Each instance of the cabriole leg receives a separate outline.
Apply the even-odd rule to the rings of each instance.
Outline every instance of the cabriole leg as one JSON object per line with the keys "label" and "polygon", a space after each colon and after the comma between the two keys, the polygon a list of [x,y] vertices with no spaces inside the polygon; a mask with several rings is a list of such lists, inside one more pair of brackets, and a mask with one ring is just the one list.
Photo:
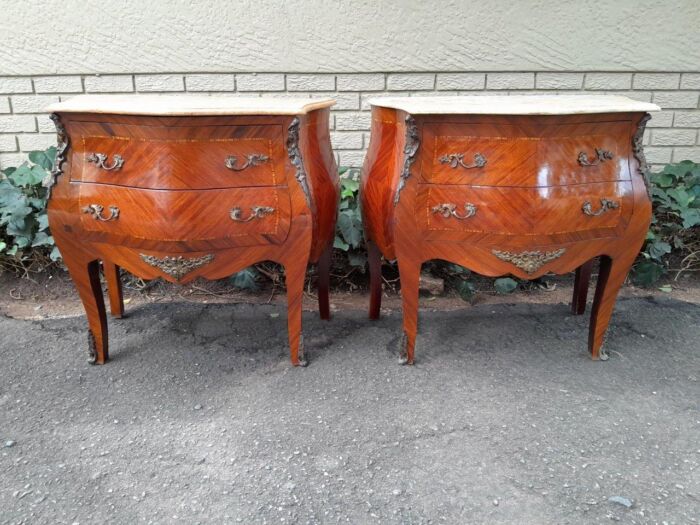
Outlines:
{"label": "cabriole leg", "polygon": [[108,334],[106,313],[99,273],[100,269],[98,260],[91,260],[82,253],[77,254],[62,250],[64,262],[76,287],[86,312],[89,327],[88,334],[88,361],[92,364],[104,364],[108,359]]}
{"label": "cabriole leg", "polygon": [[294,366],[307,366],[307,361],[304,353],[302,333],[302,306],[304,282],[308,260],[308,256],[301,260],[291,261],[284,264],[285,272],[285,279],[287,291],[288,313],[288,334],[290,350],[290,357],[291,361]]}
{"label": "cabriole leg", "polygon": [[420,274],[421,264],[414,261],[402,261],[400,257],[398,262],[400,277],[402,302],[403,324],[403,335],[401,339],[399,353],[400,351],[399,360],[401,364],[413,364],[418,321],[419,278]]}
{"label": "cabriole leg", "polygon": [[375,320],[379,318],[381,305],[382,284],[381,267],[381,252],[375,243],[368,240],[366,244],[368,253],[368,259],[370,278],[370,297],[369,318]]}
{"label": "cabriole leg", "polygon": [[103,270],[107,286],[109,298],[111,315],[116,318],[122,318],[124,313],[124,308],[122,286],[120,278],[120,268],[115,264],[108,261],[103,261]]}
{"label": "cabriole leg", "polygon": [[326,320],[330,320],[329,290],[330,282],[330,269],[332,257],[332,251],[333,245],[331,241],[329,244],[321,255],[317,265],[318,277],[318,282],[317,286],[318,290],[318,295],[319,311],[321,319]]}
{"label": "cabriole leg", "polygon": [[585,263],[575,270],[575,278],[571,308],[573,314],[580,315],[585,312],[590,278],[594,261],[590,260]]}
{"label": "cabriole leg", "polygon": [[589,330],[589,349],[593,360],[607,360],[609,356],[602,346],[605,334],[609,324],[618,293],[625,280],[627,275],[635,260],[634,256],[621,257],[616,259],[606,256],[601,256],[599,274],[592,309]]}

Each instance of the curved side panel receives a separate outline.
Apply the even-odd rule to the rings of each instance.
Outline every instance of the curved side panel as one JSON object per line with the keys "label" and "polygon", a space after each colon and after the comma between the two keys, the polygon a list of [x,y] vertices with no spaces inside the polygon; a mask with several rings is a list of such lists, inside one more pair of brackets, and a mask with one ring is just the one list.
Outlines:
{"label": "curved side panel", "polygon": [[329,243],[333,242],[340,192],[338,170],[331,146],[329,130],[329,108],[313,111],[300,118],[301,131],[300,136],[300,146],[308,184],[310,190],[313,209],[313,234],[310,261],[315,262]]}
{"label": "curved side panel", "polygon": [[643,153],[642,138],[646,124],[651,117],[646,113],[633,118],[631,124],[629,132],[630,140],[629,139],[628,164],[633,186],[634,204],[634,219],[629,226],[629,235],[635,237],[644,238],[651,222],[652,215],[651,188],[648,179],[649,168]]}
{"label": "curved side panel", "polygon": [[373,107],[372,112],[372,121],[370,141],[361,175],[360,198],[365,237],[376,244],[387,259],[395,259],[393,228],[393,216],[394,210],[393,197],[398,180],[401,159],[399,153],[403,151],[403,132],[399,123],[399,112],[386,108]]}

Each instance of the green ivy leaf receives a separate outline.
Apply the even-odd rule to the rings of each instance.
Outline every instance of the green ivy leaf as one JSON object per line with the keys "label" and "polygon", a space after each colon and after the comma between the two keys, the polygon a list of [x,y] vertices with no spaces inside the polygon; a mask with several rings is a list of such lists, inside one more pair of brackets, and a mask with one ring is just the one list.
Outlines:
{"label": "green ivy leaf", "polygon": [[26,161],[19,166],[14,169],[11,174],[6,177],[16,186],[20,186],[21,185],[19,181],[21,181],[31,174],[31,168]]}
{"label": "green ivy leaf", "polygon": [[32,186],[40,184],[46,175],[46,171],[41,166],[37,165],[30,167],[25,163],[15,170],[11,176],[9,177],[17,186],[26,187]]}
{"label": "green ivy leaf", "polygon": [[457,287],[457,291],[461,299],[467,302],[472,303],[476,295],[476,288],[473,282],[466,280],[461,280]]}
{"label": "green ivy leaf", "polygon": [[682,208],[686,208],[690,202],[690,195],[686,192],[684,188],[680,187],[670,189],[667,193],[669,196],[675,200],[678,205]]}
{"label": "green ivy leaf", "polygon": [[32,247],[43,246],[51,246],[55,245],[53,237],[44,232],[39,231],[35,236],[31,244]]}
{"label": "green ivy leaf", "polygon": [[656,282],[665,272],[665,268],[661,265],[655,262],[647,260],[639,263],[634,267],[632,274],[632,279],[635,284],[642,286],[649,286]]}
{"label": "green ivy leaf", "polygon": [[652,258],[660,261],[663,255],[670,253],[672,249],[671,245],[669,243],[662,241],[655,241],[649,245],[648,250],[649,254]]}
{"label": "green ivy leaf", "polygon": [[693,184],[688,186],[687,190],[689,194],[692,198],[691,207],[700,207],[700,177],[698,177],[698,180],[693,182]]}
{"label": "green ivy leaf", "polygon": [[455,263],[450,263],[447,268],[452,273],[459,275],[466,276],[470,276],[472,272],[468,269],[460,265],[454,264]]}
{"label": "green ivy leaf", "polygon": [[681,211],[680,215],[683,221],[683,227],[687,229],[700,225],[700,209],[696,208],[691,208],[686,210]]}
{"label": "green ivy leaf", "polygon": [[359,218],[359,214],[352,210],[346,210],[338,214],[338,228],[344,241],[353,248],[358,248],[362,240],[363,233]]}
{"label": "green ivy leaf", "polygon": [[27,206],[28,202],[22,191],[9,185],[12,190],[4,192],[5,191],[0,190],[0,213],[10,213],[10,210],[19,206]]}
{"label": "green ivy leaf", "polygon": [[342,178],[340,182],[341,182],[341,199],[354,198],[359,190],[359,181],[349,178]]}
{"label": "green ivy leaf", "polygon": [[21,190],[15,186],[8,179],[0,180],[0,214],[2,211],[2,207],[8,206],[10,202],[17,199],[18,196],[22,194]]}
{"label": "green ivy leaf", "polygon": [[257,277],[258,279],[258,271],[253,267],[249,267],[229,277],[233,285],[241,289],[251,291],[256,291],[258,288]]}
{"label": "green ivy leaf", "polygon": [[12,200],[7,202],[0,210],[0,224],[7,224],[8,233],[11,233],[9,228],[21,230],[25,228],[25,219],[32,213],[33,209],[26,204],[26,199],[23,195],[19,194]]}
{"label": "green ivy leaf", "polygon": [[15,245],[19,248],[25,248],[31,245],[31,238],[28,236],[21,235],[13,232]]}
{"label": "green ivy leaf", "polygon": [[651,192],[653,201],[663,204],[668,204],[673,202],[668,195],[665,190],[653,186]]}
{"label": "green ivy leaf", "polygon": [[517,288],[518,284],[514,279],[506,277],[508,278],[502,278],[496,279],[494,283],[494,287],[498,294],[508,294],[512,292]]}
{"label": "green ivy leaf", "polygon": [[49,256],[52,261],[57,261],[61,259],[62,257],[59,250],[57,246],[54,246]]}
{"label": "green ivy leaf", "polygon": [[685,160],[674,164],[669,164],[664,167],[661,173],[673,175],[679,178],[683,178],[689,173],[693,173],[694,170],[696,170],[698,165],[694,162],[689,160]]}
{"label": "green ivy leaf", "polygon": [[4,241],[0,241],[0,252],[4,251],[7,246],[7,245]]}
{"label": "green ivy leaf", "polygon": [[45,151],[32,151],[28,153],[28,157],[30,161],[47,171],[52,169],[54,161],[55,153],[56,149],[53,147]]}
{"label": "green ivy leaf", "polygon": [[47,229],[49,225],[48,221],[48,217],[47,213],[44,211],[37,215],[38,229],[41,233],[42,232]]}
{"label": "green ivy leaf", "polygon": [[664,188],[671,187],[675,181],[675,177],[669,173],[661,172],[662,173],[655,174],[651,176],[651,182],[657,186]]}
{"label": "green ivy leaf", "polygon": [[42,198],[34,197],[29,197],[28,196],[27,201],[37,212],[41,212],[45,211],[46,205],[46,199]]}
{"label": "green ivy leaf", "polygon": [[343,251],[348,251],[350,247],[349,245],[342,240],[339,236],[335,236],[333,245],[334,247]]}

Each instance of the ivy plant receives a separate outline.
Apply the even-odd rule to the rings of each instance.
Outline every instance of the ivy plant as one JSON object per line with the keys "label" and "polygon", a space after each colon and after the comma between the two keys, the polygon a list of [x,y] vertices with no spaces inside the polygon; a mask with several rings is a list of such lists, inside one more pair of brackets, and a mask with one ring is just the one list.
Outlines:
{"label": "ivy plant", "polygon": [[[651,175],[651,192],[654,215],[640,258],[635,266],[632,277],[636,284],[651,285],[668,271],[669,257],[679,253],[696,268],[700,255],[700,164],[689,161],[666,165],[661,172]],[[56,149],[52,147],[45,151],[33,151],[28,154],[28,161],[17,167],[11,167],[0,171],[0,256],[16,258],[22,261],[29,260],[36,254],[49,254],[52,260],[61,259],[49,229],[46,211],[47,191],[41,184],[53,166]],[[340,168],[341,194],[334,245],[336,252],[344,253],[350,266],[365,269],[367,258],[364,245],[361,213],[359,203],[359,169]],[[449,265],[447,273],[461,297],[470,302],[477,291],[469,271],[456,265]],[[252,266],[231,277],[234,285],[242,289],[255,290],[262,275]],[[506,277],[493,281],[497,293],[510,293],[518,288],[518,281]]]}
{"label": "ivy plant", "polygon": [[364,268],[367,260],[366,252],[364,250],[364,242],[362,222],[359,201],[359,170],[353,170],[346,168],[340,168],[340,179],[341,191],[334,247],[347,255],[348,261],[351,266]]}
{"label": "ivy plant", "polygon": [[45,151],[33,151],[28,154],[29,160],[16,167],[5,168],[0,174],[0,254],[21,259],[31,256],[32,249],[49,249],[51,259],[55,261],[61,257],[49,230],[46,210],[47,190],[42,186],[42,182],[52,168],[56,151],[54,146]]}
{"label": "ivy plant", "polygon": [[641,260],[635,265],[633,279],[636,284],[648,286],[654,283],[667,272],[668,255],[675,251],[688,251],[694,245],[700,244],[700,165],[691,161],[684,161],[666,166],[661,172],[651,175],[651,193],[654,210],[652,221],[641,256]]}

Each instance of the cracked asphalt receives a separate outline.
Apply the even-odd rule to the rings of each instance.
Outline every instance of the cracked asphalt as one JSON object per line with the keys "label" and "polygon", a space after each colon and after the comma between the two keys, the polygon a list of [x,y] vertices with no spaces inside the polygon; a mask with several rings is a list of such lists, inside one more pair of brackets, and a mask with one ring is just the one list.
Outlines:
{"label": "cracked asphalt", "polygon": [[0,318],[0,523],[464,523],[697,523],[700,518],[700,306],[669,299],[633,298],[619,301],[606,344],[612,355],[608,362],[592,362],[586,354],[587,316],[574,317],[563,304],[482,305],[449,312],[422,311],[415,367],[397,365],[400,311],[371,323],[361,311],[340,311],[331,322],[321,322],[314,312],[304,312],[305,340],[311,366],[296,370],[287,363],[285,310],[282,305],[157,304],[132,307],[124,320],[110,320],[111,363],[97,368],[87,365],[85,321],[82,317],[30,321]]}

